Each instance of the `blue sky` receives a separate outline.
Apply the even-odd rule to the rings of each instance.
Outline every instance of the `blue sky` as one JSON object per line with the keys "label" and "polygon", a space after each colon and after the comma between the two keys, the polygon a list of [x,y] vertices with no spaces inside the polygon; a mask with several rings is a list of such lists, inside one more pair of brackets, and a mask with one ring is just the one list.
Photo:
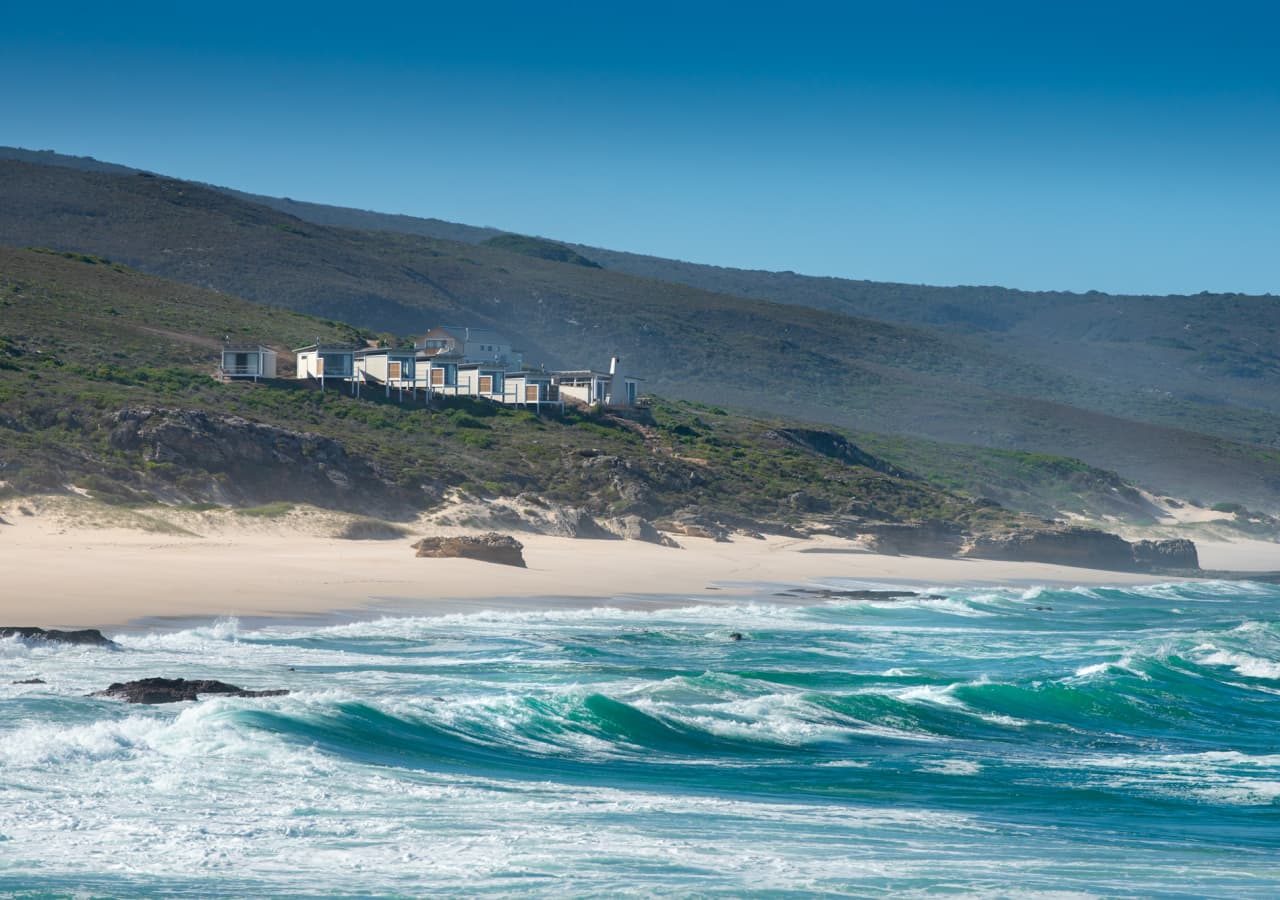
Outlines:
{"label": "blue sky", "polygon": [[1128,292],[1280,291],[1280,12],[1264,2],[1207,4],[1094,2],[807,4],[506,4],[480,4],[220,4],[21,5],[0,26],[0,143],[86,155],[262,193],[445,219],[715,264],[906,282]]}

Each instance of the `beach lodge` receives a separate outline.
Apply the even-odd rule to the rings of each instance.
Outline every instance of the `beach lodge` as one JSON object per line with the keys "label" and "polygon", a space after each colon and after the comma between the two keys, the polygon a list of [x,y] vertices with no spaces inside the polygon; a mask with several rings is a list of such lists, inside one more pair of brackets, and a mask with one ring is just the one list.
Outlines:
{"label": "beach lodge", "polygon": [[[548,372],[523,369],[523,354],[495,330],[462,326],[439,326],[430,330],[411,347],[361,347],[315,343],[294,349],[297,379],[312,382],[322,390],[329,386],[345,389],[358,396],[363,390],[382,388],[384,395],[416,401],[420,390],[428,403],[434,397],[469,397],[536,410],[561,408],[567,403],[577,406],[623,408],[637,405],[640,379],[623,373],[619,358],[612,358],[608,372],[586,369]],[[226,347],[217,373],[219,378],[276,378],[276,353],[266,347]]]}
{"label": "beach lodge", "polygon": [[297,379],[313,379],[319,382],[320,390],[324,390],[327,381],[351,384],[355,392],[355,349],[348,346],[311,344],[294,350],[296,361]]}
{"label": "beach lodge", "polygon": [[250,378],[256,381],[260,378],[275,378],[277,374],[277,355],[275,351],[260,345],[227,345],[222,348],[221,359],[216,376],[220,380],[243,379]]}

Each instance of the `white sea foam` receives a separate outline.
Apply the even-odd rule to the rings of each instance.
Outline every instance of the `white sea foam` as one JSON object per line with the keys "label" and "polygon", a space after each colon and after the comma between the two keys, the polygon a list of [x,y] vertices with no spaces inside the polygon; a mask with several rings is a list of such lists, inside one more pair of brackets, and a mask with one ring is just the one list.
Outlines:
{"label": "white sea foam", "polygon": [[1140,679],[1150,681],[1150,676],[1137,667],[1135,655],[1131,653],[1126,653],[1116,660],[1110,660],[1078,667],[1073,676],[1078,679],[1087,680],[1103,675],[1119,672],[1135,676]]}
{"label": "white sea foam", "polygon": [[[52,682],[37,692],[2,686],[23,718],[0,719],[0,894],[33,871],[56,894],[60,885],[96,884],[100,894],[143,893],[155,884],[206,893],[228,883],[246,893],[1262,893],[1280,883],[1262,828],[1251,835],[1252,850],[1225,847],[1214,835],[1215,815],[1270,814],[1212,808],[1277,804],[1280,754],[1263,753],[1267,738],[1235,709],[1237,750],[1160,754],[1156,748],[1188,746],[1175,723],[1154,738],[1119,721],[1087,721],[1064,745],[1059,730],[1001,734],[995,742],[911,731],[912,716],[976,717],[1016,727],[1019,720],[987,712],[962,687],[1050,683],[1075,670],[1104,691],[1105,678],[1169,655],[1200,659],[1229,650],[1267,663],[1276,633],[1262,595],[1238,610],[1178,599],[1197,618],[1164,629],[1109,628],[1115,596],[1095,602],[1082,594],[1053,603],[1087,613],[1030,625],[1019,605],[1026,589],[947,593],[948,602],[1008,607],[1014,615],[963,618],[884,603],[874,611],[737,602],[681,609],[407,617],[329,627],[272,627],[253,631],[218,624],[153,639],[125,636],[126,652],[29,649],[0,660],[15,677],[43,673]],[[1142,822],[1114,813],[1132,804],[1101,802],[1083,830],[1051,811],[1037,824],[1028,805],[1015,822],[1004,819],[998,796],[1008,770],[1027,804],[1035,804],[1035,785],[1161,797],[1185,810],[1184,842],[1129,841]],[[250,687],[293,687],[288,698],[226,699],[144,710],[81,699],[110,681],[158,674],[219,678]],[[865,723],[839,716],[827,704],[832,696],[880,693],[916,707],[868,703]],[[687,734],[651,733],[646,723],[591,697],[606,696]],[[944,673],[925,687],[887,680],[917,673]],[[637,727],[635,745],[600,729]],[[1088,793],[1069,817],[1079,823],[1092,809]],[[728,643],[727,631],[756,632],[744,643]]]}
{"label": "white sea foam", "polygon": [[213,642],[234,642],[239,638],[241,631],[239,619],[233,617],[219,619],[208,625],[174,631],[156,631],[141,633],[126,632],[112,635],[112,639],[122,646],[133,649],[198,650]]}
{"label": "white sea foam", "polygon": [[1260,805],[1270,805],[1280,800],[1280,780],[1239,779],[1230,784],[1197,789],[1196,793],[1210,801],[1233,805],[1251,806]]}
{"label": "white sea foam", "polygon": [[958,759],[943,759],[934,761],[921,767],[920,771],[927,773],[960,776],[971,776],[980,774],[983,768],[979,763],[970,760]]}
{"label": "white sea foam", "polygon": [[1209,652],[1198,660],[1203,665],[1230,667],[1238,674],[1248,677],[1275,680],[1280,679],[1280,662],[1262,659],[1246,653],[1223,650],[1212,648],[1213,652]]}

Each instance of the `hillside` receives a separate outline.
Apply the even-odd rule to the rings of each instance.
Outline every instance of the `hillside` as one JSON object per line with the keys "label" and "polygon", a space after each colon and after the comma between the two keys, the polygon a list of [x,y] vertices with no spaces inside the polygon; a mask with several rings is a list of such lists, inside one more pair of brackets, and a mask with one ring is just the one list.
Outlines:
{"label": "hillside", "polygon": [[[288,371],[289,347],[309,340],[356,341],[366,336],[349,327],[170,282],[91,255],[0,249],[0,489],[24,492],[80,487],[109,502],[131,504],[152,502],[265,504],[293,500],[393,517],[436,504],[451,489],[492,497],[534,492],[553,502],[586,507],[596,514],[670,515],[692,509],[723,521],[769,520],[779,527],[826,516],[858,515],[893,521],[929,519],[996,524],[1018,518],[964,497],[1000,497],[1011,509],[1143,519],[1153,511],[1116,498],[1135,494],[1115,476],[1067,460],[860,433],[856,441],[878,455],[864,454],[840,432],[818,431],[779,419],[749,418],[706,405],[659,401],[648,425],[575,415],[547,419],[462,401],[439,411],[312,389],[288,380],[269,385],[217,384],[209,375],[223,338],[246,342],[266,335]],[[289,461],[290,443],[280,434],[272,435],[265,459],[247,423],[214,429],[220,415],[312,436],[309,453],[342,474],[335,482]],[[127,427],[142,422],[157,442],[157,422],[168,428],[164,453],[131,439]],[[882,458],[929,473],[923,481]],[[139,410],[182,410],[147,420]],[[183,427],[183,442],[173,443],[175,422]]]}
{"label": "hillside", "polygon": [[856,465],[778,435],[783,422],[749,419],[689,404],[659,403],[648,424],[571,413],[551,419],[463,400],[435,409],[372,397],[357,399],[338,391],[319,392],[299,382],[221,384],[209,377],[222,337],[269,336],[280,350],[309,339],[349,340],[360,336],[345,326],[158,279],[95,256],[0,248],[0,469],[8,492],[80,489],[108,502],[134,505],[158,502],[258,504],[293,501],[392,517],[435,506],[449,490],[487,498],[526,495],[585,509],[598,517],[695,515],[715,522],[762,521],[781,529],[813,519],[815,513],[888,521],[937,520],[993,526],[1021,521],[1015,516],[893,473],[892,467],[865,456]]}
{"label": "hillside", "polygon": [[[1241,375],[1223,375],[1199,396],[1136,384],[1121,366],[1109,368],[1100,360],[1068,372],[1051,353],[1032,353],[1029,340],[995,338],[970,328],[888,322],[800,304],[740,297],[608,270],[619,263],[605,251],[585,257],[606,267],[602,270],[479,244],[465,244],[398,232],[356,231],[309,222],[199,185],[162,178],[0,162],[0,241],[98,254],[174,279],[387,332],[413,333],[444,319],[499,327],[520,336],[527,360],[555,365],[598,365],[617,352],[661,394],[875,431],[927,437],[939,441],[1075,457],[1159,492],[1280,510],[1280,418],[1263,399],[1250,408],[1226,405],[1216,396]],[[1248,331],[1248,315],[1232,306],[1228,336]],[[1060,355],[1081,343],[1081,360],[1112,345],[1068,340]],[[1253,381],[1263,396],[1272,376],[1265,365]],[[493,232],[471,229],[465,239],[489,241]],[[1167,365],[1194,382],[1194,371],[1175,361]]]}
{"label": "hillside", "polygon": [[[289,213],[305,221],[353,229],[391,231],[471,244],[503,242],[555,251],[555,258],[569,259],[576,249],[578,259],[643,278],[687,285],[722,294],[828,310],[852,316],[961,333],[997,343],[1004,352],[1060,370],[1070,378],[1130,384],[1138,396],[1128,414],[1178,426],[1182,410],[1159,402],[1168,395],[1198,403],[1280,412],[1280,297],[1201,293],[1194,295],[1152,296],[1015,290],[992,286],[938,286],[870,281],[712,266],[583,245],[573,245],[438,220],[344,208],[216,188],[234,196]],[[0,158],[120,174],[140,171],[90,158],[0,147]],[[1259,428],[1239,437],[1265,444],[1280,444],[1279,431]]]}

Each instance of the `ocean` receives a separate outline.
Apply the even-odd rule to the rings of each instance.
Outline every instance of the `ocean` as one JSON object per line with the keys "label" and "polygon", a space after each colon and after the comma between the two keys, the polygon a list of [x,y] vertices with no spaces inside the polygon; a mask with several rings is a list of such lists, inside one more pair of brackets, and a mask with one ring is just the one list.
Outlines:
{"label": "ocean", "polygon": [[[1134,588],[1021,589],[923,588],[930,596],[892,600],[826,599],[785,589],[720,597],[714,604],[666,597],[669,607],[515,610],[431,617],[401,615],[326,624],[250,626],[233,622],[116,633],[119,650],[0,640],[0,892],[39,895],[496,895],[581,896],[975,893],[1002,895],[1280,896],[1280,587],[1245,583],[1187,583]],[[289,688],[290,696],[145,707],[85,696],[113,682],[149,676],[216,678],[253,689]]]}

